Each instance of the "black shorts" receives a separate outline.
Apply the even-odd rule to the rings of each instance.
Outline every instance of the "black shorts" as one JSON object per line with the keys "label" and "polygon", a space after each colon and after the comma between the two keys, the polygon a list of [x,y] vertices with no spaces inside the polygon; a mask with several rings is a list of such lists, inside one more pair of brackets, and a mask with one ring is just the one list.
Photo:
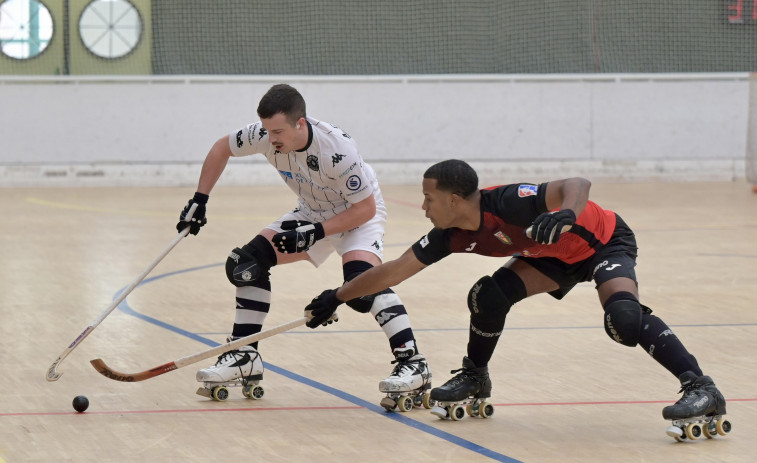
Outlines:
{"label": "black shorts", "polygon": [[629,278],[637,283],[634,267],[635,267],[638,247],[633,232],[623,220],[616,213],[616,227],[608,243],[598,249],[595,254],[588,259],[571,264],[566,263],[556,258],[548,257],[540,258],[517,256],[515,258],[527,263],[557,283],[561,288],[548,293],[557,299],[562,299],[577,283],[594,280],[597,287],[611,279],[621,277]]}

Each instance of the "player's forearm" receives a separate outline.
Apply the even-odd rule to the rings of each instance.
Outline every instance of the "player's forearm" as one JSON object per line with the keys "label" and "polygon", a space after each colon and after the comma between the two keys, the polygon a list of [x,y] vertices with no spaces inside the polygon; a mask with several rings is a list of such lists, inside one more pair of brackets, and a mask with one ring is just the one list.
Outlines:
{"label": "player's forearm", "polygon": [[227,138],[220,138],[213,146],[206,157],[202,167],[197,189],[199,193],[209,194],[215,185],[225,169],[231,154]]}
{"label": "player's forearm", "polygon": [[390,272],[386,271],[387,263],[370,269],[351,280],[338,289],[336,295],[338,299],[345,302],[354,299],[382,291],[401,282],[401,280],[397,281],[396,278],[391,278]]}
{"label": "player's forearm", "polygon": [[424,269],[427,266],[423,264],[415,257],[414,253],[410,247],[397,259],[383,263],[364,272],[342,286],[336,293],[338,299],[342,301],[348,301],[363,296],[376,293],[397,285]]}
{"label": "player's forearm", "polygon": [[354,229],[370,220],[376,213],[375,201],[372,195],[364,200],[354,204],[348,209],[323,222],[324,231],[326,236],[332,235]]}
{"label": "player's forearm", "polygon": [[563,201],[562,199],[561,209],[571,209],[578,217],[586,206],[588,199],[591,182],[585,178],[575,177],[566,180],[562,187]]}

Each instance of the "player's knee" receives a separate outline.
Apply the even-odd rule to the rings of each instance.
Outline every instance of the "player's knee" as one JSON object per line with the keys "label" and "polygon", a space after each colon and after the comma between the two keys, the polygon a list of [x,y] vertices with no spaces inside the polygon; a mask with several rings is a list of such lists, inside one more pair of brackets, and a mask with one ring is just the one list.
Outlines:
{"label": "player's knee", "polygon": [[225,269],[227,277],[232,284],[237,287],[250,286],[254,286],[256,281],[269,276],[269,271],[272,265],[270,261],[265,257],[265,251],[264,246],[269,245],[264,237],[260,236],[256,236],[252,241],[241,248],[234,248],[229,255],[226,262]]}
{"label": "player's knee", "polygon": [[467,299],[468,307],[471,313],[471,319],[486,321],[504,320],[512,305],[500,286],[491,276],[484,276],[473,285],[469,292]]}
{"label": "player's knee", "polygon": [[376,294],[371,294],[347,301],[345,304],[354,310],[360,313],[367,313],[371,310]]}
{"label": "player's knee", "polygon": [[639,341],[641,333],[643,309],[632,293],[622,292],[613,295],[605,302],[604,309],[604,327],[606,332],[610,338],[619,343],[626,346],[633,347],[637,345]]}
{"label": "player's knee", "polygon": [[[358,260],[354,261],[346,262],[343,267],[344,282],[350,281],[367,270],[373,267],[370,263],[363,261]],[[360,313],[369,313],[372,307],[376,296],[382,293],[377,293],[350,300],[346,302],[347,306]]]}

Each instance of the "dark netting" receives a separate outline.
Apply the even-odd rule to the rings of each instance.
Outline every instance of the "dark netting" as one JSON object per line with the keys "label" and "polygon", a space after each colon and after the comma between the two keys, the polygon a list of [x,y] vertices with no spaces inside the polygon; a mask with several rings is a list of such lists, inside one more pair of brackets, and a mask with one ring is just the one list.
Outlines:
{"label": "dark netting", "polygon": [[309,1],[249,0],[162,0],[152,2],[154,74],[294,74],[311,75],[537,73],[735,72],[757,70],[757,20],[752,19],[751,1],[743,2],[742,23],[735,21],[734,1],[660,0],[639,0],[632,2],[549,0],[534,2],[491,0],[461,1],[439,0]]}

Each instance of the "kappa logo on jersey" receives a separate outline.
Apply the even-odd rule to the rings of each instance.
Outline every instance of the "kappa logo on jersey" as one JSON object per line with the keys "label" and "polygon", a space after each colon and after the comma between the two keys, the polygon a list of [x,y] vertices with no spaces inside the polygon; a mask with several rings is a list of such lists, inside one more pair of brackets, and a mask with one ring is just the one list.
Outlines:
{"label": "kappa logo on jersey", "polygon": [[353,175],[348,178],[346,182],[346,186],[349,190],[354,191],[358,190],[362,186],[362,182],[359,176],[355,175]]}
{"label": "kappa logo on jersey", "polygon": [[536,195],[538,191],[538,187],[535,185],[520,185],[518,189],[518,196],[521,197],[525,197],[529,196]]}
{"label": "kappa logo on jersey", "polygon": [[332,157],[332,167],[336,166],[336,165],[346,156],[338,153],[335,153]]}
{"label": "kappa logo on jersey", "polygon": [[293,174],[292,173],[287,171],[279,170],[280,174],[286,178],[294,180]]}
{"label": "kappa logo on jersey", "polygon": [[261,126],[261,127],[258,132],[259,140],[263,138],[267,133],[267,130]]}
{"label": "kappa logo on jersey", "polygon": [[381,250],[381,245],[377,242],[379,241],[374,241],[374,243],[372,245],[375,249],[379,251]]}
{"label": "kappa logo on jersey", "polygon": [[503,231],[499,231],[493,235],[504,244],[507,245],[512,245],[512,241],[510,237],[502,232]]}
{"label": "kappa logo on jersey", "polygon": [[308,168],[311,170],[315,171],[319,171],[319,165],[317,156],[313,155],[308,155],[306,160]]}
{"label": "kappa logo on jersey", "polygon": [[239,130],[236,135],[236,144],[237,148],[241,148],[243,145],[242,137],[243,131],[241,130]]}

